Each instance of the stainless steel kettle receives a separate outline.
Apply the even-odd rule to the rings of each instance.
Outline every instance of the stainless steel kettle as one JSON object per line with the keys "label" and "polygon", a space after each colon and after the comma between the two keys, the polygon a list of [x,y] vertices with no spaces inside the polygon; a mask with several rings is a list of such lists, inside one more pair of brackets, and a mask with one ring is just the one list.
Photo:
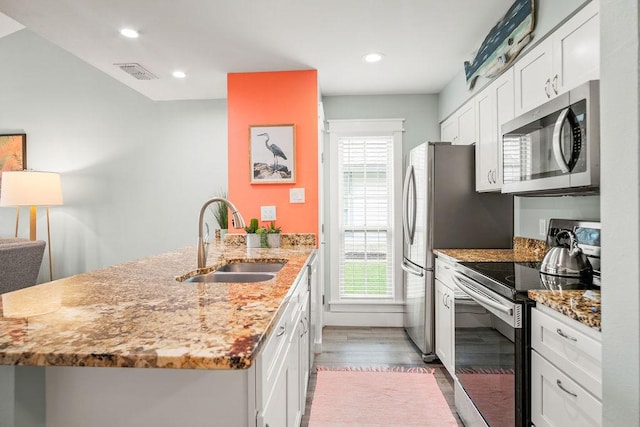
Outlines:
{"label": "stainless steel kettle", "polygon": [[[568,230],[563,230],[556,234],[556,242],[557,246],[550,248],[543,260],[540,269],[541,273],[552,275],[568,277],[590,277],[592,274],[592,267],[587,257],[578,245],[576,237],[574,233]],[[568,246],[564,243],[560,243],[558,239],[565,236],[569,238],[570,242]]]}

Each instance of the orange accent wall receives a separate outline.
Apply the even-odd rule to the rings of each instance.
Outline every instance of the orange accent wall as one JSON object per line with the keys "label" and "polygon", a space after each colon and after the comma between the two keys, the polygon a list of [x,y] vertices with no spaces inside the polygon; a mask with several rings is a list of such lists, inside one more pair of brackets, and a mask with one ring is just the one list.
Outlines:
{"label": "orange accent wall", "polygon": [[[228,73],[228,192],[229,198],[238,208],[247,222],[252,218],[260,218],[260,206],[276,205],[276,225],[282,227],[282,233],[317,233],[318,225],[318,87],[316,70],[246,73]],[[250,184],[249,125],[295,124],[295,184]],[[288,201],[290,188],[305,188],[305,203],[293,204]]]}

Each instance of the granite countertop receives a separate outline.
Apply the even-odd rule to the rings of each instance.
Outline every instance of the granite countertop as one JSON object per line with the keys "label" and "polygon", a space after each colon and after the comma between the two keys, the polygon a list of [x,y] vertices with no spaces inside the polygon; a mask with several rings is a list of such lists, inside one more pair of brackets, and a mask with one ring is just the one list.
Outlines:
{"label": "granite countertop", "polygon": [[177,281],[176,277],[195,271],[196,247],[189,247],[1,295],[0,305],[0,365],[69,366],[210,369],[242,369],[250,367],[259,349],[288,299],[290,289],[315,247],[308,246],[286,249],[256,249],[210,244],[206,272],[228,261],[272,258],[287,261],[273,280],[256,283],[190,283]]}
{"label": "granite countertop", "polygon": [[594,290],[587,291],[581,290],[528,290],[528,296],[540,304],[547,306],[556,311],[580,322],[585,325],[595,329],[601,332],[601,298],[600,291]]}
{"label": "granite countertop", "polygon": [[547,249],[544,241],[516,236],[513,240],[513,249],[435,249],[434,252],[437,256],[448,258],[451,262],[509,262],[514,261],[519,262],[542,261]]}

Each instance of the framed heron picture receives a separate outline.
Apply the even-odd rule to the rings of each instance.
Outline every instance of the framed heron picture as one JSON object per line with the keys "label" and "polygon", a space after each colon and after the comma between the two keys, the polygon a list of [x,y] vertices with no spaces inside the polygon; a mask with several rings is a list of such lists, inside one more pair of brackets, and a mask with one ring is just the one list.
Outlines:
{"label": "framed heron picture", "polygon": [[250,170],[251,184],[295,183],[295,124],[284,124],[280,125],[249,125]]}

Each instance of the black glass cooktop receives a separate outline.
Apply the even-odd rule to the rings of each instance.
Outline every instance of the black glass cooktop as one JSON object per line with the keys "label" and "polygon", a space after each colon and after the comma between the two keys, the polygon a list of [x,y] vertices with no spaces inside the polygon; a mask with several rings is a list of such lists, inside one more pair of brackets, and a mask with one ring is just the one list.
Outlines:
{"label": "black glass cooktop", "polygon": [[567,278],[540,274],[540,263],[536,262],[459,262],[461,272],[485,286],[512,300],[527,298],[527,290],[546,289],[588,289],[593,288],[591,280],[582,278]]}

